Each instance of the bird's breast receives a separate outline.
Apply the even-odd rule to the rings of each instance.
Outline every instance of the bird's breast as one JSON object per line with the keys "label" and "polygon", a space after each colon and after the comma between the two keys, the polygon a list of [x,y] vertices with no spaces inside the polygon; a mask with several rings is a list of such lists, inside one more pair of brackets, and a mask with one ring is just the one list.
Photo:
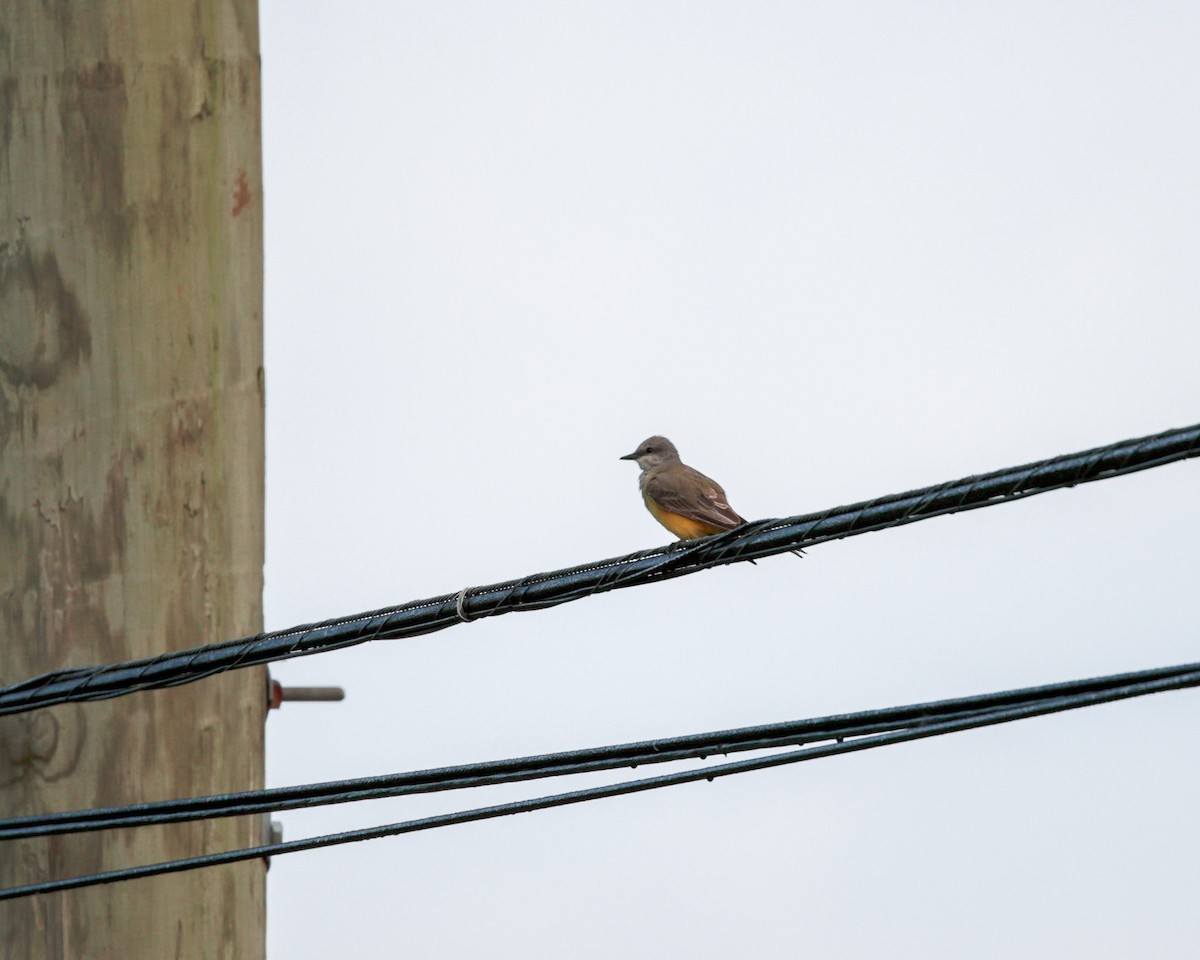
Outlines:
{"label": "bird's breast", "polygon": [[649,511],[659,523],[680,539],[695,539],[723,532],[723,528],[685,517],[665,509],[649,497],[644,496],[644,501]]}

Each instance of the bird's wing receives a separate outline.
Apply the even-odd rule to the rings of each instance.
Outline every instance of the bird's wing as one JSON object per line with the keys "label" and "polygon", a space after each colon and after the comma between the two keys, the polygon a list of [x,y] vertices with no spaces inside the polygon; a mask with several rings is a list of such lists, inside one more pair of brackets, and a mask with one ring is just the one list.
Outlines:
{"label": "bird's wing", "polygon": [[692,468],[679,464],[647,477],[643,493],[665,510],[696,521],[724,529],[732,529],[747,522],[731,508],[720,485]]}

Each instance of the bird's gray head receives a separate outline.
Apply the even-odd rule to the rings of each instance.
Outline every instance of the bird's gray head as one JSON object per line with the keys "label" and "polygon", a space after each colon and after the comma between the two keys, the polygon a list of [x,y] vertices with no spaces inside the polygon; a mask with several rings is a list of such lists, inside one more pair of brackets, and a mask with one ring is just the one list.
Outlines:
{"label": "bird's gray head", "polygon": [[650,437],[641,443],[633,453],[624,456],[619,459],[636,461],[643,471],[651,470],[667,462],[679,460],[679,455],[674,445],[665,437],[656,435]]}

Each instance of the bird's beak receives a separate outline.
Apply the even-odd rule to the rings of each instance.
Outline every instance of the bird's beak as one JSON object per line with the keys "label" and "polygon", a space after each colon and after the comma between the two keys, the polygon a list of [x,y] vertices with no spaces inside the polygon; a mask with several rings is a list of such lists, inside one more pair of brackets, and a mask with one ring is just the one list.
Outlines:
{"label": "bird's beak", "polygon": [[622,456],[618,459],[625,460],[636,460],[638,455],[636,452],[630,454]]}

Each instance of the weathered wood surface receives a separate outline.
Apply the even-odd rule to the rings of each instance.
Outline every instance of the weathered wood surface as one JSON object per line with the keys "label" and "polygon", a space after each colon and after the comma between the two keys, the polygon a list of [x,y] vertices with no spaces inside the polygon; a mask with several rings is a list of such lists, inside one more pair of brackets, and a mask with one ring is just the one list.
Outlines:
{"label": "weathered wood surface", "polygon": [[[0,684],[56,668],[116,661],[251,633],[261,627],[263,460],[261,143],[257,7],[254,0],[53,0],[6,0],[0,22]],[[262,784],[265,677],[257,668],[172,690],[0,719],[0,817],[258,787]],[[0,956],[19,958],[256,958],[264,955],[264,866],[253,862],[0,904]],[[245,819],[0,844],[0,884],[5,886],[258,843],[261,826]]]}

